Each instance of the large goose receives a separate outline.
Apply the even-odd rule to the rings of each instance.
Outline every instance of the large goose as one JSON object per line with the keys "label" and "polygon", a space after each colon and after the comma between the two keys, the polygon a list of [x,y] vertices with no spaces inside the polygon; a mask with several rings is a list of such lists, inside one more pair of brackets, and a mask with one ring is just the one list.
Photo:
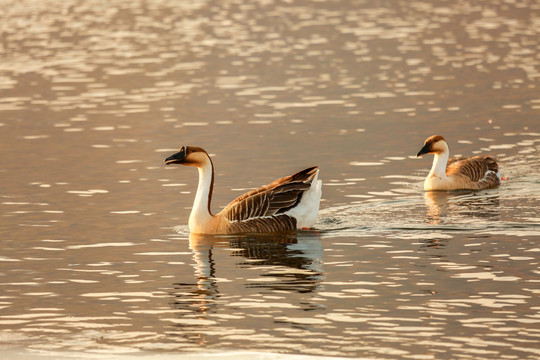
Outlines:
{"label": "large goose", "polygon": [[418,153],[417,157],[427,154],[434,154],[434,161],[430,172],[424,182],[424,190],[447,190],[470,189],[483,189],[495,187],[501,184],[501,179],[498,164],[492,157],[486,156],[477,156],[466,158],[459,158],[449,159],[449,148],[447,143],[443,137],[439,135],[433,135],[425,140],[424,145]]}
{"label": "large goose", "polygon": [[199,172],[199,182],[192,210],[189,219],[189,228],[191,233],[210,234],[256,233],[292,231],[299,229],[312,227],[318,216],[322,182],[318,178],[319,167],[311,167],[286,177],[277,180],[267,185],[251,191],[235,199],[216,215],[212,214],[210,207],[214,181],[214,171],[213,164],[207,152],[199,147],[183,146],[180,151],[166,158],[165,165],[178,164],[197,167]]}

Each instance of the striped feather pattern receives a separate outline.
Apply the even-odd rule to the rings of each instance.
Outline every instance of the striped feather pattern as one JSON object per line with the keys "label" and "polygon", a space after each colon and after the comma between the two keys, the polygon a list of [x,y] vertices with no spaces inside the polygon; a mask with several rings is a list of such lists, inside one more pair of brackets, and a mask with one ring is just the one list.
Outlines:
{"label": "striped feather pattern", "polygon": [[[313,177],[319,169],[316,167],[312,167],[294,174],[277,180],[265,186],[247,193],[234,200],[222,210],[221,215],[231,222],[244,222],[251,219],[269,217],[282,213],[292,208],[300,202],[303,192],[310,188]],[[280,220],[284,217],[278,217]]]}
{"label": "striped feather pattern", "polygon": [[495,187],[500,185],[500,179],[497,174],[499,170],[496,160],[488,156],[476,156],[474,157],[453,159],[449,160],[446,171],[448,177],[456,176],[460,177],[465,176],[470,182],[477,183],[477,188],[482,189],[480,188]]}
{"label": "striped feather pattern", "polygon": [[229,233],[259,233],[282,232],[292,231],[296,230],[297,223],[295,218],[287,215],[279,215],[275,216],[255,218],[244,221],[230,223],[230,226],[228,230]]}

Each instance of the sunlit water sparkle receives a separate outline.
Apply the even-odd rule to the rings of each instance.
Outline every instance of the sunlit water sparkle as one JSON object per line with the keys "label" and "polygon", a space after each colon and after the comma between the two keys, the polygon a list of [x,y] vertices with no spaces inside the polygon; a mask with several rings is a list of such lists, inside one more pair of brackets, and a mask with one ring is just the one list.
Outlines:
{"label": "sunlit water sparkle", "polygon": [[[536,4],[505,1],[444,3],[429,1],[387,3],[325,0],[320,2],[162,1],[1,0],[0,89],[1,166],[0,217],[2,240],[0,259],[0,353],[11,359],[152,356],[266,359],[336,357],[390,359],[537,359],[540,316],[538,294],[540,221],[539,92],[540,7]],[[324,185],[320,216],[314,230],[279,235],[191,236],[186,224],[196,188],[196,172],[189,168],[163,167],[163,159],[182,145],[202,145],[212,156],[216,171],[214,212],[246,191],[307,166],[319,164]],[[425,193],[421,187],[432,160],[414,158],[427,135],[444,134],[453,155],[490,154],[498,157],[505,180],[497,190]]]}

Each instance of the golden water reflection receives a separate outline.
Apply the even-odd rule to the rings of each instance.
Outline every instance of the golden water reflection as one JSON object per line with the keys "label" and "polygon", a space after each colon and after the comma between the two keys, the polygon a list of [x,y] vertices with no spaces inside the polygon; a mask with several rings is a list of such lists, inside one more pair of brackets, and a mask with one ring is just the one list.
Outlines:
{"label": "golden water reflection", "polygon": [[[177,319],[171,320],[175,329],[183,337],[201,344],[206,344],[212,336],[207,335],[216,331],[223,332],[223,326],[216,330],[221,321],[237,322],[236,328],[230,328],[226,336],[233,336],[250,322],[250,315],[244,312],[247,308],[259,312],[259,317],[272,317],[279,310],[287,311],[310,310],[321,307],[317,302],[305,300],[317,295],[324,277],[322,266],[323,249],[320,237],[316,232],[304,232],[284,234],[260,234],[225,236],[189,234],[189,247],[192,252],[194,272],[192,281],[175,282],[170,293],[170,304],[172,308],[179,311]],[[298,301],[285,300],[287,293],[297,294]]]}
{"label": "golden water reflection", "polygon": [[[303,232],[284,234],[263,234],[224,236],[193,234],[189,234],[189,246],[192,251],[194,266],[194,282],[174,283],[175,290],[173,303],[175,308],[192,310],[204,314],[218,306],[216,302],[220,296],[220,286],[225,283],[230,283],[231,279],[220,277],[220,268],[231,269],[231,261],[238,270],[249,268],[255,269],[259,277],[246,279],[242,286],[252,289],[266,289],[277,292],[282,291],[304,293],[316,292],[320,287],[320,283],[324,277],[322,266],[323,247],[317,232]],[[222,257],[225,252],[230,256]],[[216,253],[220,254],[216,259]]]}
{"label": "golden water reflection", "polygon": [[317,282],[322,275],[322,264],[323,248],[317,232],[302,232],[287,234],[262,234],[244,235],[223,237],[207,235],[190,234],[189,240],[196,266],[195,274],[198,279],[216,278],[216,270],[219,266],[212,257],[214,247],[227,247],[231,249],[231,255],[238,269],[253,266],[262,268],[269,267],[282,268],[283,274],[275,274],[277,281],[270,281],[266,284],[249,284],[250,287],[262,286],[277,289],[286,289],[305,292],[313,291],[316,287]]}
{"label": "golden water reflection", "polygon": [[[208,353],[210,349],[242,349],[293,354],[401,359],[471,358],[534,358],[538,353],[538,252],[540,191],[538,57],[540,34],[538,4],[504,0],[444,2],[429,0],[390,2],[366,1],[223,1],[111,0],[104,4],[80,0],[2,0],[0,49],[0,232],[3,238],[0,259],[0,343],[38,351],[71,351],[113,354],[170,351]],[[274,237],[242,236],[195,239],[169,230],[174,225],[186,226],[198,179],[194,173],[162,168],[163,155],[181,143],[199,145],[212,152],[216,167],[215,204],[222,204],[303,164],[320,165],[324,187],[317,233]],[[478,193],[424,193],[419,185],[426,175],[430,159],[412,159],[417,143],[433,133],[442,134],[466,155],[487,153],[498,157],[505,180],[500,188]]]}
{"label": "golden water reflection", "polygon": [[426,191],[424,194],[426,209],[425,222],[434,225],[446,223],[446,224],[456,220],[467,223],[473,218],[491,219],[496,220],[500,213],[499,205],[500,201],[497,195],[486,192],[462,191],[455,192],[433,191]]}

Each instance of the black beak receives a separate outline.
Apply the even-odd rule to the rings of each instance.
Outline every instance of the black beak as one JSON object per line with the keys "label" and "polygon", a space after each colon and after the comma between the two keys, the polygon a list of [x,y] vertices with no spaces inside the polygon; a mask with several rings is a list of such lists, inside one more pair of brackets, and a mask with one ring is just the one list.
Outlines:
{"label": "black beak", "polygon": [[170,156],[165,159],[165,165],[176,164],[181,164],[185,162],[186,158],[186,154],[185,147],[182,147],[180,151]]}
{"label": "black beak", "polygon": [[430,153],[431,149],[430,148],[430,144],[425,144],[420,150],[416,156],[419,157],[425,154],[426,154]]}

